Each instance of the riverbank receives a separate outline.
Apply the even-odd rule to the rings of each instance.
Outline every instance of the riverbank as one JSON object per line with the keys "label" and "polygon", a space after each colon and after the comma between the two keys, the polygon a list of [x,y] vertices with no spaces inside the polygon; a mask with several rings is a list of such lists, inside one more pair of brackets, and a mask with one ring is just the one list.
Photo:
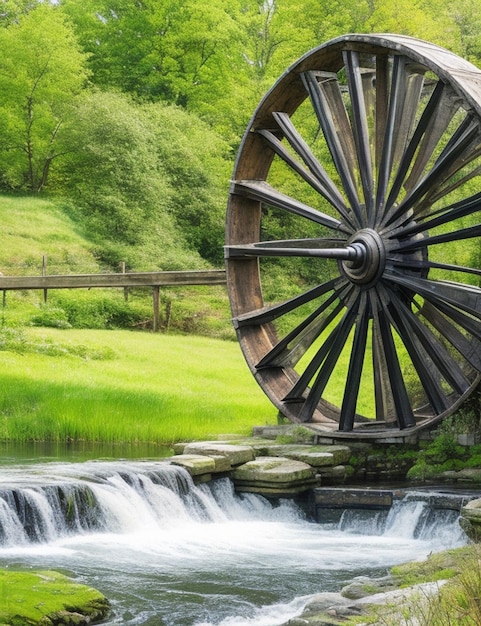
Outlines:
{"label": "riverbank", "polygon": [[425,561],[411,562],[393,567],[387,576],[377,579],[359,577],[336,593],[321,593],[310,600],[301,615],[286,622],[283,626],[397,626],[441,626],[446,624],[471,625],[480,623],[481,612],[478,601],[481,582],[479,567],[480,549],[477,544],[467,546],[430,555]]}

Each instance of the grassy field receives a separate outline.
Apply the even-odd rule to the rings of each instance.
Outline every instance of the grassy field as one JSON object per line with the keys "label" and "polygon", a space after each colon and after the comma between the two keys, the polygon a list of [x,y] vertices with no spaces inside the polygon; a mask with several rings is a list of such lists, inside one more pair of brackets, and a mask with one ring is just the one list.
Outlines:
{"label": "grassy field", "polygon": [[156,442],[161,443],[207,438],[222,433],[249,434],[253,426],[276,423],[276,411],[255,382],[244,361],[237,343],[195,336],[164,335],[141,332],[93,330],[34,329],[15,331],[15,340],[4,341],[0,357],[0,440],[21,442],[34,441]]}

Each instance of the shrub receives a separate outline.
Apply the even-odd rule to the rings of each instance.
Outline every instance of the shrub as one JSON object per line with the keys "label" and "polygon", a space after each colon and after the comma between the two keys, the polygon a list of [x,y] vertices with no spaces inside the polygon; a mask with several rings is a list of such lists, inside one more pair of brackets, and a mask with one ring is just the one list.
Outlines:
{"label": "shrub", "polygon": [[64,312],[69,324],[75,328],[108,329],[134,328],[151,320],[152,314],[150,307],[142,302],[125,300],[121,294],[89,293],[81,293],[77,291],[74,295],[68,294],[55,296],[56,303]]}
{"label": "shrub", "polygon": [[32,317],[31,322],[32,326],[39,326],[65,329],[73,327],[68,321],[66,312],[61,307],[52,307],[47,305],[42,307],[41,311],[36,315]]}

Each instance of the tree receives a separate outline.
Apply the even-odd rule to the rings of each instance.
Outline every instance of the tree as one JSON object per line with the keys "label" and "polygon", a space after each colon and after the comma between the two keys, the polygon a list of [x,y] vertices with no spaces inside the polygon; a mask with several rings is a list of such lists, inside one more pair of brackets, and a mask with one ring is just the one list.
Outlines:
{"label": "tree", "polygon": [[237,28],[229,0],[211,0],[207,2],[196,0],[142,0],[63,0],[62,6],[76,25],[79,37],[85,50],[91,54],[91,66],[96,84],[110,88],[118,88],[150,100],[161,100],[190,109],[196,109],[195,102],[207,102],[225,89],[224,79],[229,67],[229,56],[238,39]]}
{"label": "tree", "polygon": [[76,114],[65,131],[71,150],[62,170],[65,193],[73,202],[72,210],[104,251],[102,260],[114,265],[122,260],[137,269],[185,269],[205,266],[207,261],[218,263],[221,259],[224,230],[224,209],[229,165],[227,166],[219,139],[208,126],[180,108],[159,103],[140,105],[124,94],[96,90],[84,93],[79,103]]}
{"label": "tree", "polygon": [[2,52],[0,59],[0,159],[1,184],[4,188],[23,189],[37,193],[46,186],[53,161],[63,154],[65,149],[61,141],[62,126],[70,111],[74,99],[86,83],[87,73],[85,66],[86,57],[80,50],[72,30],[59,10],[55,6],[39,4],[33,9],[19,17],[5,28],[0,29],[0,48]]}
{"label": "tree", "polygon": [[460,2],[450,3],[448,8],[450,15],[460,32],[460,49],[459,53],[468,60],[481,67],[481,14],[478,0],[460,0]]}
{"label": "tree", "polygon": [[225,208],[232,165],[227,146],[213,130],[196,116],[183,110],[179,107],[167,106],[157,103],[143,107],[143,115],[153,129],[155,136],[156,153],[161,167],[168,177],[173,191],[171,202],[171,212],[179,229],[190,248],[198,251],[203,258],[217,266],[223,262],[223,246],[225,223]]}

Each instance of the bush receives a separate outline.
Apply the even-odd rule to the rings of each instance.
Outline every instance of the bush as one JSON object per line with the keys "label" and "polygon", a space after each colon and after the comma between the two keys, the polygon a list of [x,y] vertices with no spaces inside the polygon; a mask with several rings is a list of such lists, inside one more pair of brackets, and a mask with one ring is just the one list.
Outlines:
{"label": "bush", "polygon": [[52,307],[47,305],[42,307],[41,311],[31,319],[31,324],[34,326],[39,326],[66,329],[72,327],[67,318],[66,312],[61,307]]}
{"label": "bush", "polygon": [[56,308],[62,310],[68,323],[75,328],[108,329],[127,329],[145,325],[146,322],[150,322],[152,315],[151,308],[144,303],[135,301],[125,300],[122,294],[104,293],[82,292],[77,291],[73,294],[55,295]]}

